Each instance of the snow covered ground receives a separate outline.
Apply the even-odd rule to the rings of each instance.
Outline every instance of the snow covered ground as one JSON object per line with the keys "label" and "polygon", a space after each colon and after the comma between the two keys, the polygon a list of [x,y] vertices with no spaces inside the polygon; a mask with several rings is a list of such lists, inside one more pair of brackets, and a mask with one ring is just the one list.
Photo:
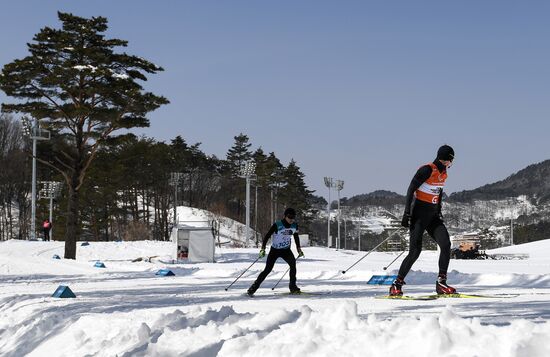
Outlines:
{"label": "snow covered ground", "polygon": [[[480,294],[516,294],[494,298],[444,299],[425,301],[383,300],[374,298],[387,292],[387,286],[373,286],[364,284],[374,274],[385,274],[383,267],[396,257],[396,253],[373,253],[346,274],[340,273],[365,253],[311,247],[304,249],[306,258],[298,262],[298,282],[303,291],[331,293],[317,296],[291,296],[280,294],[286,291],[285,281],[273,292],[271,288],[288,267],[280,261],[255,297],[250,299],[242,294],[263,268],[263,261],[258,262],[228,291],[223,290],[257,257],[257,249],[222,249],[217,251],[217,263],[170,265],[172,244],[168,242],[124,242],[92,243],[88,246],[78,246],[77,261],[51,259],[54,254],[62,256],[63,242],[0,241],[0,355],[5,356],[376,356],[550,356],[550,245],[550,240],[500,249],[501,253],[529,253],[528,260],[507,260],[451,261],[449,281],[462,292]],[[423,252],[407,279],[406,294],[433,294],[437,262],[437,252]],[[77,299],[59,299],[50,296],[60,284],[68,285],[77,294]],[[161,268],[172,269],[176,277],[159,277],[154,273]],[[106,269],[92,267],[97,260],[104,262]],[[401,258],[388,270],[398,268]]]}

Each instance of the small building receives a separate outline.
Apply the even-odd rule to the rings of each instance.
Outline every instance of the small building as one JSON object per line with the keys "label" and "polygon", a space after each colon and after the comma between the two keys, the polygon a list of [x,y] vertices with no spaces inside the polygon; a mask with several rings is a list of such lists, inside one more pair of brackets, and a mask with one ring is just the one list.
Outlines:
{"label": "small building", "polygon": [[309,247],[310,245],[310,243],[309,234],[299,234],[300,243],[301,247]]}
{"label": "small building", "polygon": [[193,226],[182,224],[178,224],[178,226],[172,229],[171,240],[174,244],[174,260],[177,262],[191,262],[195,263],[202,262],[215,262],[215,239],[212,227],[208,226]]}

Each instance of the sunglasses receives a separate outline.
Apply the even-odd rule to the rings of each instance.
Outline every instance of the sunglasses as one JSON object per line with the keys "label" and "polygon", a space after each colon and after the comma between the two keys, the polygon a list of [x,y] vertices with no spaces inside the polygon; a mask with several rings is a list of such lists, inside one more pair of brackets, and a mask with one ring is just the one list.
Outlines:
{"label": "sunglasses", "polygon": [[287,218],[291,220],[295,220],[295,216],[286,216]]}

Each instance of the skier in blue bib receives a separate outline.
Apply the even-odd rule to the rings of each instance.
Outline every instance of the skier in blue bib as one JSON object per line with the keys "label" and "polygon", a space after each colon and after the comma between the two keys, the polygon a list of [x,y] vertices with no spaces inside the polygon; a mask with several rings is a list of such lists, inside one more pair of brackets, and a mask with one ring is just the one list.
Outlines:
{"label": "skier in blue bib", "polygon": [[272,236],[272,244],[267,259],[265,268],[260,274],[254,283],[250,287],[247,292],[249,296],[253,295],[267,276],[272,270],[277,259],[282,258],[290,267],[290,279],[289,288],[291,293],[298,294],[301,292],[296,283],[296,259],[291,250],[291,240],[293,236],[294,238],[299,257],[305,257],[301,249],[298,232],[298,225],[294,222],[296,217],[296,211],[292,208],[287,208],[284,213],[284,218],[274,223],[263,239],[262,246],[259,255],[260,258],[264,257],[267,242]]}

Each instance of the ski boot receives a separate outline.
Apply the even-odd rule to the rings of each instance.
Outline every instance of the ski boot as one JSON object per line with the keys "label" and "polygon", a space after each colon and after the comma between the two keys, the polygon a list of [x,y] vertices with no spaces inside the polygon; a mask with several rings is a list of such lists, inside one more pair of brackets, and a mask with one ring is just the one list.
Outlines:
{"label": "ski boot", "polygon": [[456,289],[455,288],[448,285],[447,284],[446,279],[447,281],[447,277],[446,274],[439,274],[438,278],[436,282],[436,291],[438,295],[450,294],[454,294],[456,293]]}
{"label": "ski boot", "polygon": [[289,287],[290,291],[290,294],[295,295],[297,295],[301,293],[300,287],[299,289],[296,285],[293,286]]}
{"label": "ski boot", "polygon": [[259,287],[256,283],[253,283],[249,288],[247,291],[247,295],[251,297],[253,296],[256,291]]}
{"label": "ski boot", "polygon": [[389,290],[389,296],[401,296],[403,295],[402,286],[406,284],[403,279],[398,277],[392,284]]}

